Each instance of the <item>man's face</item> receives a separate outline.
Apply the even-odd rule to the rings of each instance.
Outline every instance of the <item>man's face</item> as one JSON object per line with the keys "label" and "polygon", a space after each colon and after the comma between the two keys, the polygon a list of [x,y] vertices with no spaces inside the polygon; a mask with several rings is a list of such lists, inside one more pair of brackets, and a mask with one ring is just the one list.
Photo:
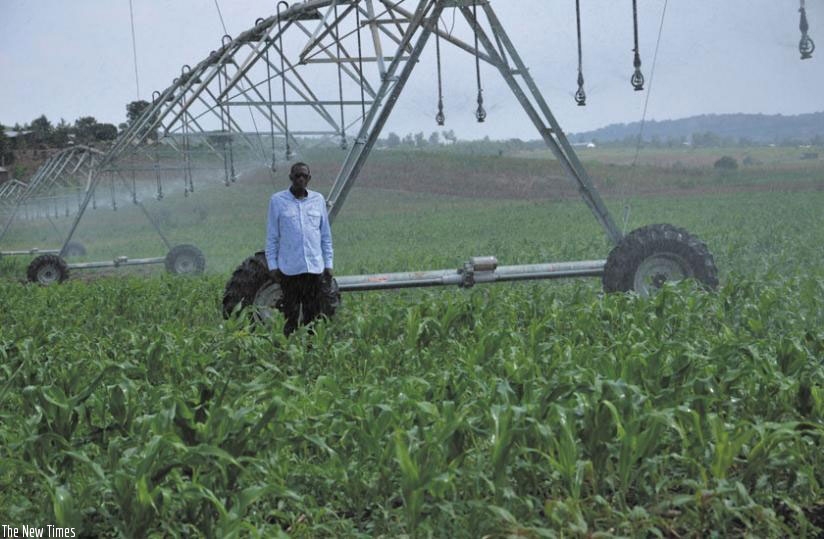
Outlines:
{"label": "man's face", "polygon": [[293,186],[296,190],[306,189],[311,177],[308,167],[304,166],[300,166],[291,171],[290,176],[291,181]]}

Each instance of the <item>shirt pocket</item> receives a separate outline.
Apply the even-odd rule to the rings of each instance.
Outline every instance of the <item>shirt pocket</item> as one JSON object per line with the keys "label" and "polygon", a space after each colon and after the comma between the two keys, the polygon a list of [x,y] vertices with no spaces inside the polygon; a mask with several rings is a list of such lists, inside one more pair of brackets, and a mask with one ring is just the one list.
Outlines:
{"label": "shirt pocket", "polygon": [[321,221],[321,214],[319,210],[311,209],[307,212],[307,217],[309,225],[314,228],[319,228]]}
{"label": "shirt pocket", "polygon": [[291,230],[299,229],[299,216],[297,210],[294,208],[289,208],[284,210],[280,213],[279,220],[282,227],[286,229]]}

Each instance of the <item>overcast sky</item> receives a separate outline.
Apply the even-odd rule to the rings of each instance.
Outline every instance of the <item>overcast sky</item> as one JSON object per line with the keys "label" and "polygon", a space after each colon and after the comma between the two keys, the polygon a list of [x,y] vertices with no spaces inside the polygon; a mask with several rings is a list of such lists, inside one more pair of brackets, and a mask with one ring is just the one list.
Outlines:
{"label": "overcast sky", "polygon": [[[648,119],[662,120],[706,113],[741,113],[794,114],[824,110],[824,47],[806,62],[799,59],[798,0],[669,0],[649,101]],[[90,115],[102,122],[119,123],[125,121],[125,104],[137,98],[128,0],[0,0],[0,124],[27,123],[43,113],[54,122]],[[632,12],[630,0],[581,0],[584,59],[588,107],[575,107],[572,95],[576,88],[577,67],[574,0],[491,0],[495,8],[566,132],[578,132],[617,122],[639,121],[647,92],[633,92],[629,80],[632,70]],[[214,0],[133,0],[140,90],[139,98],[150,99],[152,91],[165,89],[184,64],[194,65],[219,46],[223,31]],[[474,123],[474,65],[467,55],[445,58],[444,77],[447,124],[460,138],[491,137],[539,138],[532,127],[517,120],[525,119],[512,96],[488,67],[483,72],[489,121],[482,125]],[[436,90],[432,54],[429,49],[384,132],[435,131]],[[272,15],[274,0],[219,0],[219,6],[231,36],[253,27],[256,18]],[[639,0],[640,44],[644,73],[649,81],[664,0]],[[811,37],[824,46],[824,0],[806,0]]]}

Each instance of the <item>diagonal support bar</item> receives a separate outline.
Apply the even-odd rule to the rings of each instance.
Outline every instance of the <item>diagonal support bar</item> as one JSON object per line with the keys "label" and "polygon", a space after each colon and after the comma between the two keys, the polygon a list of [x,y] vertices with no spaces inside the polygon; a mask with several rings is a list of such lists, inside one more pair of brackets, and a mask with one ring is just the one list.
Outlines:
{"label": "diagonal support bar", "polygon": [[[426,43],[432,32],[429,24],[422,24],[428,11],[432,10],[430,17],[436,21],[444,7],[438,0],[420,0],[412,20],[393,60],[388,68],[376,97],[365,118],[360,131],[334,183],[327,201],[330,222],[333,222],[374,145],[382,129],[390,115],[404,87],[416,65]],[[411,42],[415,32],[419,27],[421,31],[410,55],[399,75],[396,75],[402,62],[402,53],[407,44]]]}

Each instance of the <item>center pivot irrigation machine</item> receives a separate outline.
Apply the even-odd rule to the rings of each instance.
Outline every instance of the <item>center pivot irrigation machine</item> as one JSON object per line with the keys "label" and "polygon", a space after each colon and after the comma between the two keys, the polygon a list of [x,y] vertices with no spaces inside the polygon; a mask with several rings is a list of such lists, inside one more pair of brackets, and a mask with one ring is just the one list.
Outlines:
{"label": "center pivot irrigation machine", "polygon": [[[361,94],[369,94],[369,101],[362,100],[361,124],[327,199],[330,221],[335,219],[415,68],[419,65],[422,52],[433,36],[436,50],[438,85],[437,123],[442,126],[445,120],[442,97],[441,60],[442,41],[459,48],[473,56],[477,87],[476,121],[486,121],[480,65],[482,61],[497,70],[600,224],[615,247],[606,260],[499,266],[495,256],[472,257],[458,269],[338,277],[332,290],[355,291],[450,285],[466,287],[489,282],[588,276],[602,276],[606,291],[635,291],[644,294],[668,281],[694,278],[710,288],[718,284],[715,262],[704,244],[684,230],[667,224],[653,224],[623,235],[602,200],[488,0],[418,0],[413,11],[403,8],[404,2],[379,1],[342,2],[308,1],[280,12],[276,18],[260,22],[253,32],[274,33],[274,39],[280,39],[287,28],[296,26],[309,36],[295,64],[289,62],[290,69],[306,64],[323,51],[335,52],[330,61],[337,65],[339,82],[345,65],[355,65]],[[259,316],[266,317],[280,305],[281,287],[269,278],[264,254],[259,252],[245,260],[226,284],[223,303],[225,317],[244,305],[254,305]],[[341,38],[352,33],[343,27],[348,16],[353,13],[358,40],[361,27],[370,28],[375,55],[364,58],[360,41],[356,58],[342,54],[346,49]],[[463,18],[472,41],[466,42],[440,25],[444,10],[455,10]],[[641,91],[644,85],[637,36],[637,12],[634,8],[635,36],[633,87]],[[366,61],[377,63],[379,79],[376,89],[364,82],[362,64]],[[577,103],[584,106],[586,98],[579,64]],[[326,313],[333,313],[336,300],[334,293],[327,295]],[[345,103],[341,91],[338,102],[342,127]],[[389,56],[384,57],[385,46],[382,37],[388,37],[392,44]],[[302,22],[317,18],[312,33]],[[344,129],[338,135],[346,142]],[[384,11],[376,13],[376,5]]]}
{"label": "center pivot irrigation machine", "polygon": [[[601,276],[605,291],[634,291],[645,295],[665,282],[691,278],[712,289],[718,282],[714,260],[704,243],[680,228],[667,224],[648,225],[624,235],[615,222],[550,109],[539,88],[492,7],[492,0],[310,0],[292,5],[278,1],[275,15],[257,20],[254,26],[235,37],[224,35],[220,46],[194,67],[186,65],[168,88],[158,93],[105,153],[75,148],[64,157],[53,156],[37,173],[26,194],[17,194],[9,222],[38,190],[33,185],[63,185],[67,173],[84,179],[73,184],[79,196],[74,221],[59,251],[43,254],[31,261],[28,279],[45,284],[65,280],[69,269],[163,262],[174,273],[195,273],[204,270],[203,254],[193,245],[171,246],[140,202],[134,175],[156,179],[156,199],[164,198],[163,180],[171,175],[183,180],[185,194],[193,193],[197,168],[210,163],[227,187],[237,180],[240,163],[252,156],[273,170],[294,157],[301,141],[313,137],[335,138],[347,153],[327,198],[330,221],[336,218],[415,68],[420,66],[426,45],[434,46],[438,86],[434,119],[439,126],[445,124],[442,84],[442,47],[454,47],[468,54],[473,63],[478,123],[486,120],[481,66],[491,66],[504,81],[614,245],[606,260],[500,266],[494,256],[472,257],[459,269],[337,277],[333,290],[350,291],[449,285],[467,287],[487,282],[591,276]],[[63,258],[72,253],[72,237],[86,208],[95,201],[95,188],[105,180],[125,186],[170,250],[165,257],[131,260],[123,256],[113,261],[67,264]],[[242,261],[226,285],[222,306],[225,317],[249,304],[264,315],[279,307],[280,285],[270,280],[262,251]],[[638,41],[637,0],[633,0],[634,43],[631,82],[636,91],[645,87]],[[815,46],[809,37],[804,0],[800,0],[802,38],[798,46],[803,60],[811,56]],[[586,105],[581,58],[580,10],[578,10],[578,52],[577,105]],[[334,300],[325,311],[334,312]]]}

